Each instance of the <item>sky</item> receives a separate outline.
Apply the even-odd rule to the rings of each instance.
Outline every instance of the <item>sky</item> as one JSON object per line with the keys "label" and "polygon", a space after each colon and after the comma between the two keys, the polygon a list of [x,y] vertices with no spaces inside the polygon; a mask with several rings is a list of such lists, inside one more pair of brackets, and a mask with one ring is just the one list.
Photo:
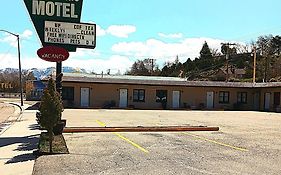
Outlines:
{"label": "sky", "polygon": [[[155,59],[160,68],[167,62],[171,62],[175,60],[177,56],[181,62],[185,62],[189,58],[194,59],[198,56],[204,42],[206,41],[210,48],[220,50],[221,43],[226,42],[233,42],[248,45],[262,35],[281,35],[281,0],[237,0],[233,1],[221,0],[175,0],[171,1],[165,0],[84,0],[82,11],[81,22],[86,23],[95,23],[97,27],[96,49],[79,49],[75,52],[71,52],[69,59],[63,62],[63,66],[68,66],[76,68],[82,68],[97,73],[105,72],[110,69],[111,73],[124,72],[130,68],[134,61],[150,58]],[[27,10],[22,0],[14,0],[4,1],[2,0],[0,8],[0,28],[20,35],[21,59],[23,69],[55,67],[55,63],[45,61],[39,58],[36,53],[39,48],[41,48],[41,43],[30,18]],[[0,32],[0,69],[9,68],[18,68],[18,61],[16,37],[4,32]]]}

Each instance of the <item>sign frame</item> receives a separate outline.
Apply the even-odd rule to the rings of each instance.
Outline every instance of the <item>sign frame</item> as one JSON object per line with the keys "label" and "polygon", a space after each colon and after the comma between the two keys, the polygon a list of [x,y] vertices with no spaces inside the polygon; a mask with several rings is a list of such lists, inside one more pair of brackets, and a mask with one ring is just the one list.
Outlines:
{"label": "sign frame", "polygon": [[[94,49],[96,46],[96,39],[97,37],[96,30],[97,32],[96,28],[96,24],[92,23],[83,23],[69,22],[53,21],[45,21],[44,26],[44,41],[47,45],[64,45],[79,48],[83,48]],[[86,26],[86,25],[94,27],[94,32],[93,39],[94,45],[85,45],[87,44],[83,45],[76,44],[62,43],[58,43],[60,42],[56,43],[50,42],[45,41],[46,39],[46,22],[56,23],[76,25],[79,26],[77,25],[82,25]],[[70,34],[66,32],[65,34]],[[92,42],[91,40],[90,42]]]}

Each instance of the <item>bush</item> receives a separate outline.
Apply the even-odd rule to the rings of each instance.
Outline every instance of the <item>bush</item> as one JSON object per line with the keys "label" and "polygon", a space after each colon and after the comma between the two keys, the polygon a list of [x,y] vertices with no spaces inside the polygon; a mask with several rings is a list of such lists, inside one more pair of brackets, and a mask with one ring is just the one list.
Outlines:
{"label": "bush", "polygon": [[56,124],[61,120],[61,116],[63,109],[62,101],[61,98],[60,94],[56,91],[55,84],[54,80],[51,77],[48,81],[48,85],[46,89],[43,92],[42,98],[41,99],[41,103],[39,109],[40,112],[36,114],[37,121],[40,125],[41,127],[46,129],[48,133],[49,137],[49,148],[51,153],[52,153],[52,149],[53,133],[53,129]]}

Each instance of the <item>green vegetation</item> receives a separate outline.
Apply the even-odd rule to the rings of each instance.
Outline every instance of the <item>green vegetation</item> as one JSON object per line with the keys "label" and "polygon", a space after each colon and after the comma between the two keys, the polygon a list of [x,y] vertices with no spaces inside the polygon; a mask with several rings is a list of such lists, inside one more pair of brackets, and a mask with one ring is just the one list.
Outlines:
{"label": "green vegetation", "polygon": [[[57,135],[53,137],[52,146],[52,154],[68,154],[69,152],[67,148],[66,143],[64,139],[63,135]],[[49,137],[48,133],[44,132],[42,132],[40,136],[39,145],[39,154],[46,154],[50,153],[49,150],[50,146],[49,143]]]}
{"label": "green vegetation", "polygon": [[53,152],[52,147],[53,135],[54,137],[53,130],[54,126],[56,126],[61,119],[61,113],[62,115],[63,107],[62,102],[60,94],[56,91],[55,84],[54,80],[51,77],[48,82],[48,87],[44,90],[43,95],[41,99],[41,103],[39,109],[40,113],[36,114],[37,120],[41,127],[46,129],[48,133],[49,137],[49,148],[51,154]]}
{"label": "green vegetation", "polygon": [[253,53],[251,49],[255,45],[257,49],[256,78],[256,82],[281,81],[281,56],[280,52],[281,48],[281,37],[277,35],[278,36],[267,35],[269,36],[260,36],[257,41],[251,44],[251,46],[245,46],[235,43],[226,43],[222,44],[220,52],[209,47],[207,42],[204,43],[200,52],[200,56],[192,61],[189,57],[184,63],[180,63],[177,56],[174,62],[166,62],[161,71],[152,59],[139,60],[134,63],[131,68],[126,74],[131,75],[142,75],[184,77],[190,80],[199,80],[226,81],[226,75],[229,81],[241,81],[245,82],[247,81],[251,82],[253,74]]}

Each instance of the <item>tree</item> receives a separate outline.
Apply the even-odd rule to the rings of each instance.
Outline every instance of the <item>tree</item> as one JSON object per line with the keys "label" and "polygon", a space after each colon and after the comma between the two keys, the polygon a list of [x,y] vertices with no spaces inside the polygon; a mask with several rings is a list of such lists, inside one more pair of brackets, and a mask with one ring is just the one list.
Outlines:
{"label": "tree", "polygon": [[37,114],[37,120],[41,127],[46,129],[48,133],[49,139],[49,148],[51,153],[53,152],[52,148],[53,136],[53,129],[55,125],[59,122],[61,118],[61,114],[63,110],[63,107],[60,94],[56,91],[55,84],[54,80],[51,77],[48,81],[48,85],[46,89],[43,91],[43,95],[41,99],[41,103],[39,109],[40,113]]}
{"label": "tree", "polygon": [[221,55],[221,54],[218,49],[216,49],[212,48],[211,50],[210,48],[210,51],[213,57],[217,57]]}
{"label": "tree", "polygon": [[166,62],[163,67],[161,72],[161,76],[176,77],[177,77],[181,74],[182,75],[183,73],[182,72],[184,68],[184,66],[179,60],[178,56],[177,56],[174,62]]}
{"label": "tree", "polygon": [[214,63],[214,59],[212,55],[211,51],[206,41],[205,41],[200,52],[200,56],[197,62],[196,60],[196,64],[199,69],[205,69],[212,66]]}
{"label": "tree", "polygon": [[271,40],[274,52],[276,55],[280,55],[281,49],[281,37],[277,35],[278,36],[273,37],[272,40]]}
{"label": "tree", "polygon": [[128,75],[142,76],[155,75],[159,75],[155,73],[158,71],[159,73],[159,70],[154,69],[158,67],[158,65],[153,62],[156,60],[152,59],[145,59],[143,60],[138,60],[134,62],[130,70],[125,73]]}
{"label": "tree", "polygon": [[148,58],[146,59],[145,59],[142,61],[145,67],[148,71],[152,73],[154,70],[156,65],[155,64],[155,59],[152,59]]}
{"label": "tree", "polygon": [[212,58],[212,54],[210,49],[206,41],[205,41],[200,52],[200,59],[208,59]]}
{"label": "tree", "polygon": [[271,77],[273,76],[272,73],[274,62],[274,57],[280,55],[281,41],[281,37],[277,35],[278,36],[273,37],[272,35],[269,35],[265,36],[260,36],[256,42],[258,47],[259,49],[260,47],[262,59],[260,60],[264,63],[262,65],[264,68],[260,70],[263,70],[263,79],[266,81]]}
{"label": "tree", "polygon": [[226,55],[227,54],[232,55],[236,55],[237,54],[237,50],[236,47],[231,47],[227,44],[222,44],[221,49],[222,54]]}
{"label": "tree", "polygon": [[195,66],[193,63],[193,62],[189,57],[186,62],[183,63],[184,70],[185,72],[189,72],[193,70],[194,70]]}
{"label": "tree", "polygon": [[139,63],[138,72],[139,70],[139,75],[149,75],[149,71],[145,66],[144,62],[142,61],[140,61]]}

